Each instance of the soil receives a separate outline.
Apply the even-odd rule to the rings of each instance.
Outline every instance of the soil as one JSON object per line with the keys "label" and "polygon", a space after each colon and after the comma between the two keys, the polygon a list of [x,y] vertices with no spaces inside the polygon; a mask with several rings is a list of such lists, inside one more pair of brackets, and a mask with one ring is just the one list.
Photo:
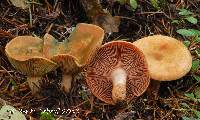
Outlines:
{"label": "soil", "polygon": [[[86,84],[82,72],[74,74],[71,92],[67,94],[60,90],[61,71],[58,69],[43,76],[43,77],[40,95],[43,97],[38,98],[32,95],[26,81],[26,76],[24,75],[13,67],[8,60],[5,54],[5,45],[13,38],[20,35],[35,35],[41,37],[46,33],[52,34],[55,38],[61,41],[69,36],[72,28],[76,26],[77,23],[90,23],[85,11],[80,1],[78,0],[39,0],[39,4],[32,4],[30,13],[29,9],[24,9],[15,7],[7,0],[1,0],[0,3],[0,83],[0,98],[4,99],[20,110],[26,115],[27,119],[40,119],[40,113],[45,110],[54,110],[54,116],[60,120],[77,119],[90,119],[94,120],[99,119],[108,120],[112,119],[121,120],[125,119],[130,120],[181,120],[183,116],[193,116],[193,112],[182,110],[181,104],[186,103],[195,109],[200,110],[200,104],[193,101],[185,96],[184,94],[192,91],[195,87],[200,85],[194,79],[191,72],[179,80],[172,82],[162,82],[157,98],[153,98],[145,93],[141,96],[131,101],[131,103],[121,104],[115,106],[109,105],[101,101],[92,95]],[[196,18],[200,20],[200,0],[161,0],[159,10],[155,9],[151,4],[149,0],[138,0],[138,7],[134,12],[128,3],[123,5],[111,0],[100,0],[102,7],[110,12],[111,15],[121,17],[121,22],[119,26],[119,32],[108,34],[106,34],[103,43],[119,39],[123,39],[127,41],[132,42],[143,37],[155,34],[161,34],[174,37],[180,40],[188,40],[188,38],[180,35],[176,32],[177,29],[184,28],[189,28],[200,29],[200,23],[195,24],[191,24],[187,22],[182,22],[178,24],[173,24],[172,20],[181,18],[177,10],[180,8],[186,8],[194,13]],[[200,44],[194,44],[189,47],[194,59],[197,58],[193,48],[199,48]],[[32,17],[32,26],[30,23],[30,14]]]}

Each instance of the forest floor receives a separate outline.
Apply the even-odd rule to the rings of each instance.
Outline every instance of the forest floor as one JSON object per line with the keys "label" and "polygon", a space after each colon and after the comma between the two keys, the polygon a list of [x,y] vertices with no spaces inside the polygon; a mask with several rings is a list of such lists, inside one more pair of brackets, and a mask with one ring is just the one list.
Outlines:
{"label": "forest floor", "polygon": [[[118,39],[125,39],[130,42],[132,42],[143,37],[156,34],[161,34],[173,37],[183,41],[188,47],[193,57],[193,67],[190,73],[177,81],[169,82],[162,82],[158,95],[155,99],[152,99],[145,93],[141,96],[135,99],[130,103],[124,106],[115,106],[109,105],[99,100],[91,94],[81,73],[74,75],[71,92],[67,94],[63,93],[60,89],[60,84],[61,76],[59,68],[55,71],[49,73],[43,77],[41,94],[43,98],[37,98],[32,95],[26,81],[26,75],[24,75],[13,67],[8,60],[4,51],[7,43],[14,37],[22,35],[34,35],[42,37],[47,33],[52,34],[57,40],[62,40],[68,37],[72,28],[76,26],[77,23],[90,23],[79,0],[49,0],[39,1],[40,4],[32,4],[30,9],[23,9],[14,6],[6,0],[1,0],[0,3],[0,97],[10,103],[16,108],[22,111],[26,116],[26,118],[32,120],[41,118],[41,112],[48,109],[50,110],[57,109],[57,113],[53,112],[50,120],[57,119],[64,120],[73,119],[90,119],[94,120],[99,119],[113,119],[120,120],[124,119],[145,120],[177,120],[181,119],[190,120],[200,119],[200,72],[199,68],[200,52],[200,34],[195,36],[189,35],[191,31],[186,31],[186,33],[177,34],[177,30],[182,29],[188,30],[192,29],[197,31],[200,30],[200,0],[163,0],[158,4],[159,8],[155,8],[149,0],[138,0],[137,8],[134,11],[129,4],[120,4],[111,0],[99,0],[103,8],[108,10],[113,16],[118,16],[121,18],[121,22],[119,26],[119,32],[108,34],[105,35],[103,43]],[[185,13],[181,14],[181,10],[185,9],[185,12],[192,12],[189,14]],[[32,23],[30,23],[30,14],[32,17]],[[58,8],[58,3],[60,3],[60,7]]]}

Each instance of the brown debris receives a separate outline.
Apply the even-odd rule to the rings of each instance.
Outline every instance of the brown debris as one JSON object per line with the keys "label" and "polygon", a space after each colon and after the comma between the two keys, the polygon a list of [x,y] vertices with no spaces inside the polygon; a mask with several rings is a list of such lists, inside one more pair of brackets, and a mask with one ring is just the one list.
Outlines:
{"label": "brown debris", "polygon": [[107,33],[117,32],[119,31],[118,29],[120,22],[120,21],[119,17],[114,17],[107,11],[102,8],[98,0],[81,0],[83,6],[85,10],[87,15],[92,22],[92,23],[97,25],[103,28],[106,34]]}
{"label": "brown debris", "polygon": [[[175,119],[174,120],[182,119],[183,115],[194,116],[191,111],[186,111],[180,103],[186,103],[193,108],[200,110],[200,104],[193,101],[184,95],[187,92],[192,92],[193,87],[200,85],[191,77],[191,73],[177,81],[171,82],[164,82],[162,83],[156,100],[149,99],[145,94],[142,96],[134,100],[130,104],[123,106],[111,106],[101,101],[95,97],[90,101],[92,94],[90,90],[86,86],[84,78],[77,75],[75,75],[71,91],[67,94],[64,94],[60,89],[60,82],[61,78],[60,69],[51,72],[43,76],[42,85],[41,98],[36,98],[31,95],[28,85],[25,81],[26,76],[23,75],[11,66],[4,52],[5,45],[14,37],[20,35],[30,35],[34,34],[42,37],[47,32],[52,35],[57,39],[61,41],[69,36],[70,32],[77,23],[86,22],[89,17],[85,15],[84,9],[80,2],[82,0],[56,0],[56,2],[49,0],[41,1],[42,5],[31,4],[33,26],[29,27],[29,11],[11,6],[6,0],[2,0],[0,3],[0,29],[4,31],[0,31],[0,98],[1,98],[9,102],[17,108],[23,110],[28,120],[38,120],[42,111],[46,109],[52,109],[61,108],[55,116],[60,119],[66,120],[67,119],[103,119],[107,120],[116,118],[115,116],[121,116],[134,110],[135,113],[128,116],[132,119],[167,120]],[[180,36],[176,32],[177,29],[182,28],[190,28],[199,29],[199,23],[196,25],[192,25],[188,23],[172,24],[171,21],[178,18],[177,9],[180,8],[187,8],[198,15],[200,11],[199,12],[200,1],[178,0],[166,0],[167,4],[162,7],[160,11],[156,11],[151,5],[148,0],[138,0],[138,7],[134,13],[128,5],[121,5],[118,3],[111,0],[100,0],[100,6],[110,12],[110,16],[119,16],[121,20],[118,32],[105,37],[104,42],[111,41],[115,39],[125,39],[128,41],[132,42],[137,39],[154,34],[162,34],[170,36],[175,36],[183,40],[189,40],[189,38]],[[189,48],[194,58],[197,59],[198,57],[194,51],[199,48],[199,44],[192,43]],[[74,111],[67,111],[68,109],[75,110]],[[196,74],[200,74],[199,69]],[[36,111],[30,111],[31,109]]]}

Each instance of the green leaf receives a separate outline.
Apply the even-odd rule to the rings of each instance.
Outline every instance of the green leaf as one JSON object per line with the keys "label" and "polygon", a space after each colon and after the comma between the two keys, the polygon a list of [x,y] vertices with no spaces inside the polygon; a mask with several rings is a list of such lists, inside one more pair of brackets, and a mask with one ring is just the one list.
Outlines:
{"label": "green leaf", "polygon": [[193,14],[193,13],[186,9],[179,9],[180,12],[177,14],[184,16],[190,15]]}
{"label": "green leaf", "polygon": [[199,82],[200,82],[200,76],[197,75],[193,75],[194,78]]}
{"label": "green leaf", "polygon": [[195,52],[200,59],[200,49],[196,49]]}
{"label": "green leaf", "polygon": [[195,97],[193,93],[185,93],[184,95],[189,98],[194,99],[195,99]]}
{"label": "green leaf", "polygon": [[124,4],[128,1],[126,0],[117,0],[119,3],[123,5]]}
{"label": "green leaf", "polygon": [[191,71],[193,71],[193,72],[197,70],[200,64],[200,60],[193,60],[192,63]]}
{"label": "green leaf", "polygon": [[179,103],[184,107],[190,109],[189,105],[186,103]]}
{"label": "green leaf", "polygon": [[82,91],[79,92],[80,95],[83,100],[87,100],[88,96],[87,98],[87,93],[86,92],[82,90]]}
{"label": "green leaf", "polygon": [[154,8],[159,9],[158,2],[158,0],[150,0],[151,3]]}
{"label": "green leaf", "polygon": [[186,118],[185,116],[181,118],[184,120],[191,120],[191,118],[187,117]]}
{"label": "green leaf", "polygon": [[187,29],[190,31],[194,33],[196,35],[194,36],[199,36],[200,35],[200,31],[196,29]]}
{"label": "green leaf", "polygon": [[196,86],[198,87],[195,87],[194,91],[193,89],[195,97],[200,100],[200,86]]}
{"label": "green leaf", "polygon": [[135,0],[130,0],[130,5],[134,11],[137,7],[137,1]]}
{"label": "green leaf", "polygon": [[16,82],[14,81],[16,80],[10,79],[11,84],[13,85],[14,89],[18,89],[18,86]]}
{"label": "green leaf", "polygon": [[178,24],[180,22],[177,20],[172,20],[172,22],[170,23],[174,24]]}
{"label": "green leaf", "polygon": [[200,37],[197,37],[196,40],[199,44],[200,42]]}
{"label": "green leaf", "polygon": [[190,47],[189,46],[191,42],[189,41],[185,41],[183,42],[186,47]]}
{"label": "green leaf", "polygon": [[184,36],[195,36],[195,35],[192,31],[185,29],[178,29],[176,32]]}
{"label": "green leaf", "polygon": [[40,116],[40,120],[56,120],[53,114],[49,112],[41,112]]}
{"label": "green leaf", "polygon": [[193,24],[197,24],[197,19],[192,16],[187,17],[185,19],[189,22]]}
{"label": "green leaf", "polygon": [[195,115],[200,119],[200,111],[194,110]]}
{"label": "green leaf", "polygon": [[178,29],[176,32],[184,36],[199,36],[200,35],[200,31],[195,29]]}

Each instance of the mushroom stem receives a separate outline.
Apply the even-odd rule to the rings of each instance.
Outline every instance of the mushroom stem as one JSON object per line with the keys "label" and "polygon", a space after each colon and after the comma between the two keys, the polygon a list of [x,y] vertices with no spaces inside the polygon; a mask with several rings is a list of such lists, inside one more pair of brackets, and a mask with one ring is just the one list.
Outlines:
{"label": "mushroom stem", "polygon": [[113,84],[112,94],[112,98],[115,103],[119,101],[121,101],[125,100],[126,96],[126,84],[127,74],[125,70],[121,68],[117,68],[112,72],[111,76]]}
{"label": "mushroom stem", "polygon": [[39,92],[40,88],[40,84],[41,76],[27,76],[27,81],[33,95],[34,95]]}
{"label": "mushroom stem", "polygon": [[150,84],[147,90],[147,95],[148,95],[150,99],[154,100],[157,99],[159,88],[160,90],[160,85],[161,81],[155,80],[151,80]]}
{"label": "mushroom stem", "polygon": [[70,74],[62,74],[61,88],[63,90],[67,93],[69,93],[70,89],[71,89],[72,75]]}

